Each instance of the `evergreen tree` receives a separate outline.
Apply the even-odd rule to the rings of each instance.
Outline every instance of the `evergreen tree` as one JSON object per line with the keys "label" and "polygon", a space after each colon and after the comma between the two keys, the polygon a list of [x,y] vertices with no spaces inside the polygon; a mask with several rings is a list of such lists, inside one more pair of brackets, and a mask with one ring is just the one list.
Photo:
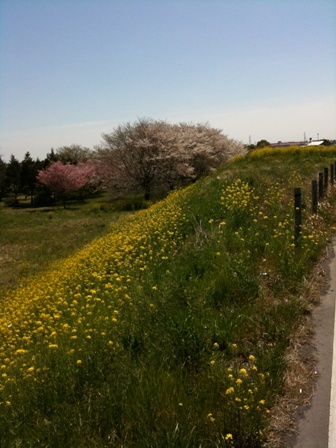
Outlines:
{"label": "evergreen tree", "polygon": [[27,152],[24,159],[21,163],[20,182],[20,191],[26,195],[26,196],[30,195],[31,201],[32,205],[34,201],[34,195],[36,187],[37,182],[36,178],[38,171],[37,163],[31,157],[29,152]]}
{"label": "evergreen tree", "polygon": [[11,155],[10,160],[6,167],[6,185],[8,189],[8,191],[14,195],[14,204],[16,205],[18,201],[17,199],[20,189],[21,166],[21,165],[17,158],[13,155]]}
{"label": "evergreen tree", "polygon": [[2,160],[2,156],[0,154],[0,201],[1,201],[6,191],[6,163]]}
{"label": "evergreen tree", "polygon": [[53,148],[52,147],[49,153],[47,153],[46,157],[43,161],[42,164],[42,168],[44,169],[48,167],[51,163],[56,162],[59,160],[59,159],[55,152]]}

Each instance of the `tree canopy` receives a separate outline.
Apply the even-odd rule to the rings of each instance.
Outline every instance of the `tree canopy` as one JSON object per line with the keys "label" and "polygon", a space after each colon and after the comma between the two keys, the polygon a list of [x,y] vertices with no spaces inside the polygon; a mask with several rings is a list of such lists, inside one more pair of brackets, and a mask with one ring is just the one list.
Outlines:
{"label": "tree canopy", "polygon": [[257,149],[266,147],[270,146],[270,144],[267,140],[263,139],[259,141],[258,140],[256,147],[259,148]]}
{"label": "tree canopy", "polygon": [[69,146],[64,146],[57,149],[55,155],[56,159],[60,161],[64,164],[69,163],[73,164],[77,164],[80,162],[86,162],[91,159],[93,155],[93,151],[90,149],[77,144],[74,144]]}
{"label": "tree canopy", "polygon": [[212,128],[207,124],[190,124],[186,123],[170,124],[164,121],[156,121],[148,119],[140,119],[133,124],[129,123],[118,126],[111,134],[103,134],[103,142],[97,149],[97,161],[98,171],[107,184],[117,192],[144,192],[145,199],[149,199],[154,187],[169,188],[184,181],[196,180],[211,171],[233,155],[244,151],[243,145],[223,135],[219,129]]}
{"label": "tree canopy", "polygon": [[[149,199],[154,190],[164,194],[170,189],[192,182],[209,173],[234,155],[245,153],[244,144],[229,138],[219,129],[211,127],[208,123],[184,123],[172,124],[164,121],[141,118],[135,122],[119,125],[110,133],[101,134],[104,141],[93,150],[76,144],[60,147],[55,150],[52,148],[44,160],[33,160],[28,151],[20,163],[13,154],[7,164],[0,159],[0,198],[9,194],[12,198],[13,204],[17,204],[18,195],[23,194],[31,197],[31,204],[40,205],[50,203],[53,190],[54,196],[63,200],[72,193],[81,189],[79,185],[84,166],[93,169],[95,165],[95,187],[103,185],[109,189],[113,196],[121,196],[136,193],[144,194],[145,199]],[[80,167],[76,172],[75,166]],[[92,177],[90,183],[94,182]]]}
{"label": "tree canopy", "polygon": [[37,178],[39,182],[48,187],[56,196],[58,198],[62,200],[65,208],[66,200],[70,194],[78,191],[89,183],[93,177],[95,172],[94,164],[90,162],[81,163],[81,162],[76,165],[69,164],[64,164],[60,161],[56,162],[52,162],[48,168],[39,171]]}

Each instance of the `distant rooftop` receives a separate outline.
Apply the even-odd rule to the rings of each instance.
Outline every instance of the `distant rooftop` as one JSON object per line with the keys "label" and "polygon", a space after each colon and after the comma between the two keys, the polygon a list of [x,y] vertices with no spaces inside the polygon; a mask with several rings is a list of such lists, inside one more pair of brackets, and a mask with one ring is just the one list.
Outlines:
{"label": "distant rooftop", "polygon": [[309,142],[307,146],[316,146],[323,145],[325,141],[326,140],[315,140],[317,141],[313,141]]}
{"label": "distant rooftop", "polygon": [[280,147],[298,146],[307,146],[308,142],[301,141],[297,141],[283,142],[280,141],[276,143],[272,143],[271,142],[270,147],[277,147],[282,148]]}
{"label": "distant rooftop", "polygon": [[331,143],[333,143],[326,139],[322,139],[320,140],[302,141],[298,141],[282,142],[280,141],[276,143],[272,143],[271,142],[270,147],[280,148],[282,147],[297,146],[314,146],[327,145]]}

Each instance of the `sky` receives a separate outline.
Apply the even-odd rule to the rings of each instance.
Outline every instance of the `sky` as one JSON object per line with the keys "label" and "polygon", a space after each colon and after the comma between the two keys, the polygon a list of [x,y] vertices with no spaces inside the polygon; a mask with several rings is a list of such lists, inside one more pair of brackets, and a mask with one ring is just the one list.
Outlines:
{"label": "sky", "polygon": [[332,0],[0,0],[0,154],[6,162],[12,153],[21,161],[27,151],[33,157],[43,159],[51,149],[76,144],[93,149],[102,142],[102,133],[111,133],[118,125],[144,118],[171,122],[208,123],[231,138],[247,143],[265,139],[271,142],[324,138],[336,140],[336,2]]}

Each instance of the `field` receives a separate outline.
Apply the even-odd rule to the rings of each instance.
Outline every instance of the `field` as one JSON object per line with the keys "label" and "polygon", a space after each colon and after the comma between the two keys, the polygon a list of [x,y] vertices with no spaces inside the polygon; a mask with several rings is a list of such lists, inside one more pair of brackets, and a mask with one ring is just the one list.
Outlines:
{"label": "field", "polygon": [[29,201],[23,197],[19,197],[21,209],[11,208],[0,202],[0,242],[1,246],[0,257],[0,290],[4,291],[7,288],[16,287],[31,275],[46,269],[51,262],[69,255],[77,249],[86,245],[94,239],[99,237],[108,232],[111,224],[128,214],[125,209],[132,209],[132,199],[127,201],[110,203],[105,195],[89,199],[85,203],[71,202],[65,210],[62,205],[49,208],[33,208],[29,206]]}
{"label": "field", "polygon": [[[335,229],[336,185],[331,185],[319,205],[317,214],[311,214],[311,182],[323,168],[335,163],[336,147],[324,149],[261,150],[235,159],[210,176],[182,190],[173,192],[167,199],[136,213],[120,213],[101,200],[54,211],[1,210],[1,267],[2,289],[0,327],[0,443],[1,447],[220,447],[246,447],[276,446],[277,436],[272,429],[279,397],[286,395],[287,352],[294,334],[310,313],[313,299],[306,289],[313,270]],[[294,217],[293,190],[301,186],[303,194],[302,230],[298,239],[294,240]]]}

